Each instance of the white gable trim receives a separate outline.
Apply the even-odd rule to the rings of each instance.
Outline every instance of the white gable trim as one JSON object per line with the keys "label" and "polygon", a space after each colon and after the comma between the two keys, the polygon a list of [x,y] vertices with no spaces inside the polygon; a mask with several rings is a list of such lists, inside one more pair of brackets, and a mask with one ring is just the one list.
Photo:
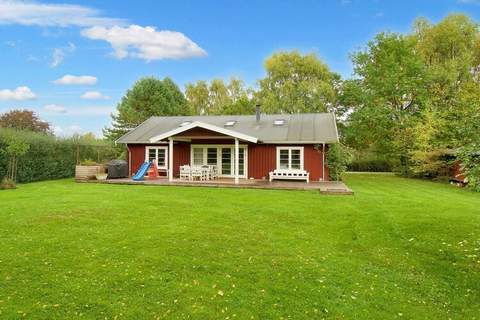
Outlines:
{"label": "white gable trim", "polygon": [[257,143],[258,139],[254,137],[220,127],[214,125],[208,124],[201,122],[195,121],[190,124],[183,126],[177,128],[159,135],[153,137],[148,140],[152,143],[157,142],[164,139],[189,130],[198,127],[208,130],[226,135],[253,143]]}

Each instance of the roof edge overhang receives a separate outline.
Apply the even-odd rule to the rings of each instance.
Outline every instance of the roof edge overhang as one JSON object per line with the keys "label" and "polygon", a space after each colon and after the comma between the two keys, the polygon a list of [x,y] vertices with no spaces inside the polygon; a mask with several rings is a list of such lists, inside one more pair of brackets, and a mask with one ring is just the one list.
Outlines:
{"label": "roof edge overhang", "polygon": [[254,143],[258,143],[258,139],[255,137],[240,133],[236,131],[227,129],[217,126],[197,121],[196,121],[189,124],[169,131],[153,137],[148,140],[152,143],[157,142],[161,140],[165,139],[194,128],[201,128],[233,137],[239,139]]}
{"label": "roof edge overhang", "polygon": [[265,141],[261,141],[261,143],[266,144],[331,144],[339,142],[337,141],[307,141],[309,140],[301,141],[302,140],[294,141],[271,141],[267,140]]}

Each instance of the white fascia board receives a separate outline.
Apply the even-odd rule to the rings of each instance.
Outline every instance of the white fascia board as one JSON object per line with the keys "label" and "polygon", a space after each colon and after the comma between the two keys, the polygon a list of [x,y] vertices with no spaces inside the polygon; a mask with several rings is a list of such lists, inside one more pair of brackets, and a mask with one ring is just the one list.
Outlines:
{"label": "white fascia board", "polygon": [[305,144],[327,144],[330,142],[316,141],[262,141],[262,143],[267,144]]}
{"label": "white fascia board", "polygon": [[150,138],[150,142],[153,143],[175,135],[189,130],[198,127],[208,130],[226,135],[253,143],[257,143],[258,139],[257,138],[234,131],[219,127],[214,125],[208,124],[201,122],[195,121],[188,125],[183,126],[164,133]]}
{"label": "white fascia board", "polygon": [[340,141],[338,133],[337,122],[336,116],[334,112],[332,112],[333,116],[333,118],[335,130],[337,140],[336,142],[338,143]]}

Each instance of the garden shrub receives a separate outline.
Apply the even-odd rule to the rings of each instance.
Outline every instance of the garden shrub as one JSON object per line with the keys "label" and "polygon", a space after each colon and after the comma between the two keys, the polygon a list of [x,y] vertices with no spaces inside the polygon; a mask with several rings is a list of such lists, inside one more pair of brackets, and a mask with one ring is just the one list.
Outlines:
{"label": "garden shrub", "polygon": [[[17,182],[27,182],[74,177],[75,165],[85,159],[96,159],[101,162],[116,158],[112,147],[104,143],[91,141],[85,143],[78,138],[72,138],[66,139],[44,134],[25,131],[17,131],[12,129],[0,128],[0,150],[6,150],[8,139],[12,135],[28,143],[30,147],[27,153],[18,159]],[[4,152],[0,152],[0,178],[5,177],[7,172],[8,161],[8,157]]]}
{"label": "garden shrub", "polygon": [[480,144],[474,144],[476,143],[466,146],[460,149],[457,155],[458,158],[461,162],[461,166],[462,172],[466,179],[467,185],[470,188],[476,191],[480,192]]}
{"label": "garden shrub", "polygon": [[393,167],[392,163],[390,161],[383,159],[354,159],[348,166],[348,171],[363,172],[391,172]]}
{"label": "garden shrub", "polygon": [[98,163],[91,159],[87,159],[82,161],[81,160],[80,165],[85,166],[94,166],[98,165]]}
{"label": "garden shrub", "polygon": [[434,149],[436,150],[424,151],[413,151],[410,160],[410,172],[413,177],[430,178],[428,179],[442,180],[442,177],[450,177],[452,174],[453,167],[456,160],[455,151],[451,149]]}
{"label": "garden shrub", "polygon": [[341,143],[337,143],[330,146],[327,154],[327,158],[329,169],[329,173],[332,180],[339,181],[341,180],[341,176],[346,170],[348,165],[352,159],[352,151],[347,147]]}

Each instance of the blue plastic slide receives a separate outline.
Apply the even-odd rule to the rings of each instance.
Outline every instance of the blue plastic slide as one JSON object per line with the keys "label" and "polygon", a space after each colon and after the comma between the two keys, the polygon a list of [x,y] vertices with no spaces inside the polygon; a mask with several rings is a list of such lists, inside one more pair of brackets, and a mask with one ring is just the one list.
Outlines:
{"label": "blue plastic slide", "polygon": [[133,180],[138,181],[144,180],[144,177],[148,170],[151,165],[151,162],[144,162],[141,166],[139,170],[138,170],[132,178]]}

